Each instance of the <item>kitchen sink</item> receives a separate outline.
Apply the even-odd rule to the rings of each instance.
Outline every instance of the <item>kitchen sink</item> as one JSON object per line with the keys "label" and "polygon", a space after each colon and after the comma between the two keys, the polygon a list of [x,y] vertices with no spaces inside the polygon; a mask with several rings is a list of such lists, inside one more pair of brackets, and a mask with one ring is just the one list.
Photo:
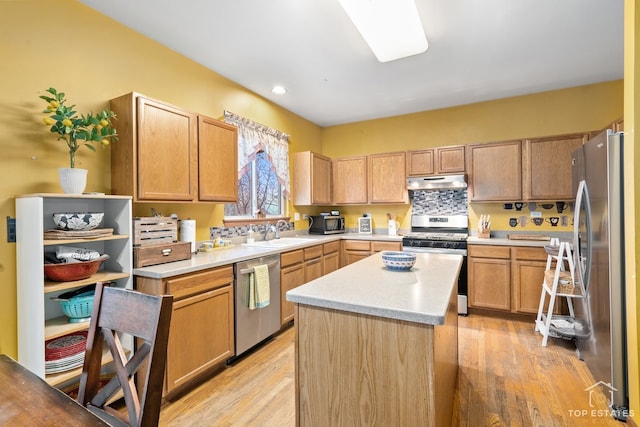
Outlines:
{"label": "kitchen sink", "polygon": [[312,242],[313,239],[308,238],[286,237],[284,238],[267,240],[265,241],[257,241],[253,243],[243,243],[242,245],[246,246],[259,247],[266,247],[279,248],[297,245],[299,244]]}

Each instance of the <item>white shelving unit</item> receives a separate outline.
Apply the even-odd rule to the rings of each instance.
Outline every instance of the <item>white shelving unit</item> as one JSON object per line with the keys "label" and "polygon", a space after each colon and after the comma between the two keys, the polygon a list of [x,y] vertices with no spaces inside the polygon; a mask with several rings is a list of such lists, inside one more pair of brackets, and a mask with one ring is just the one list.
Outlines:
{"label": "white shelving unit", "polygon": [[[18,359],[20,363],[46,380],[49,384],[60,387],[77,380],[82,368],[45,376],[45,340],[88,329],[89,322],[69,323],[58,302],[51,300],[64,292],[100,281],[115,282],[118,287],[133,289],[132,268],[132,219],[131,196],[45,194],[31,194],[16,197],[16,226],[17,238],[16,251],[17,273],[18,349]],[[90,249],[110,256],[104,263],[98,273],[87,279],[69,282],[55,282],[44,280],[44,252],[54,252],[57,245],[65,245]],[[56,228],[51,214],[61,212],[105,212],[101,228],[114,228],[113,235],[105,238],[56,240],[44,240],[44,231]],[[131,349],[133,343],[125,338],[124,345]]]}
{"label": "white shelving unit", "polygon": [[[579,330],[579,325],[575,322],[575,318],[572,299],[577,298],[582,298],[585,293],[581,283],[576,278],[575,263],[572,252],[571,244],[567,242],[561,242],[551,241],[551,245],[545,248],[548,254],[544,279],[542,284],[542,288],[538,313],[535,325],[535,330],[541,333],[543,337],[542,346],[546,346],[549,335],[564,338],[572,338]],[[552,314],[557,297],[562,297],[566,298],[570,316]],[[548,296],[549,298],[548,307],[545,313],[544,307]]]}

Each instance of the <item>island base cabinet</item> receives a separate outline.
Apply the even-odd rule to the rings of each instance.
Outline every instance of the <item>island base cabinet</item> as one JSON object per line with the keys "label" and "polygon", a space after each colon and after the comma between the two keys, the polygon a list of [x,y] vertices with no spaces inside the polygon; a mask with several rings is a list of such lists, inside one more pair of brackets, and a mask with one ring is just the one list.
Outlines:
{"label": "island base cabinet", "polygon": [[406,425],[411,426],[451,426],[457,373],[457,309],[453,299],[444,325],[436,326],[376,317],[300,304],[296,304],[296,426]]}

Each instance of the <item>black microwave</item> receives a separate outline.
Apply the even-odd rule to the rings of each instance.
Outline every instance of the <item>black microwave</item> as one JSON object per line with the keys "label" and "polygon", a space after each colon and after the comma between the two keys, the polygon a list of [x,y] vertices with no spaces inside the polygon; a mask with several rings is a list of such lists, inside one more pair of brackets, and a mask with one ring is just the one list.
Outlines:
{"label": "black microwave", "polygon": [[326,215],[322,215],[318,216],[309,216],[309,234],[330,234],[345,233],[345,221],[344,217],[340,216]]}

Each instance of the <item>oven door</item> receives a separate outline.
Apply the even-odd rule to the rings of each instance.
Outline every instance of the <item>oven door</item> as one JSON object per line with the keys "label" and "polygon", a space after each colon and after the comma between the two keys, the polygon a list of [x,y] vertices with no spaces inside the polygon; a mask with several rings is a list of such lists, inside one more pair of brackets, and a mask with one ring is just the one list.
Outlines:
{"label": "oven door", "polygon": [[463,261],[458,278],[458,315],[468,316],[468,296],[467,273],[467,249],[461,249],[437,248],[425,247],[421,247],[403,246],[402,250],[407,252],[420,253],[449,254],[456,254],[463,255]]}

